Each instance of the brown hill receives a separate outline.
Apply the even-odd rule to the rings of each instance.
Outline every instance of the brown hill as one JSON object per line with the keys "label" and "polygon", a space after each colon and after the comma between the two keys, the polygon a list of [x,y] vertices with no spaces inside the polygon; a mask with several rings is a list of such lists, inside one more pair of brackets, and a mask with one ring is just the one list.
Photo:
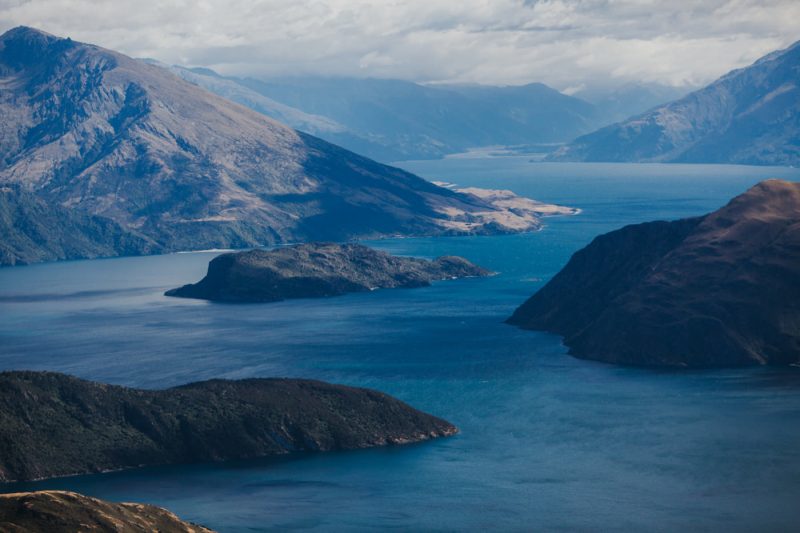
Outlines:
{"label": "brown hill", "polygon": [[183,521],[167,510],[150,505],[131,503],[114,503],[71,492],[61,491],[39,491],[22,493],[0,494],[0,531],[8,533],[62,533],[89,532],[108,532],[127,533],[148,531],[166,533],[213,533],[209,529]]}
{"label": "brown hill", "polygon": [[731,201],[728,205],[706,216],[669,222],[654,222],[629,226],[599,237],[572,257],[568,264],[548,284],[515,311],[509,322],[530,329],[543,329],[563,335],[573,355],[622,364],[705,367],[761,364],[784,365],[800,363],[800,183],[767,179]]}

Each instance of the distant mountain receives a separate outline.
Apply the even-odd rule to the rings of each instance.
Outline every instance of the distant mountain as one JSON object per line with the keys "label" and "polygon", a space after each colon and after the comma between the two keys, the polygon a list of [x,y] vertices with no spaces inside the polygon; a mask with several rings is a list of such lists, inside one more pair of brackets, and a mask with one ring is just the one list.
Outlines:
{"label": "distant mountain", "polygon": [[[354,151],[385,161],[431,158],[464,151],[475,146],[540,144],[565,142],[598,126],[597,112],[591,104],[563,94],[542,84],[508,87],[478,86],[426,86],[401,80],[309,77],[281,78],[267,80],[224,78],[207,69],[186,69],[172,67],[178,74],[202,87]],[[310,120],[277,110],[274,104],[279,102],[287,108],[314,118]],[[260,98],[273,103],[266,105]]]}
{"label": "distant mountain", "polygon": [[469,100],[471,106],[480,112],[478,119],[482,124],[478,128],[490,128],[490,144],[501,144],[505,145],[564,142],[570,140],[579,132],[596,127],[601,119],[599,111],[590,104],[578,98],[566,95],[542,83],[531,83],[525,85],[515,86],[455,85],[445,86],[448,90],[459,93]]}
{"label": "distant mountain", "polygon": [[688,367],[716,367],[754,365],[800,365],[800,183],[769,180],[758,184],[717,211],[704,216],[668,222],[653,222],[629,226],[598,237],[577,253],[555,277],[514,312],[509,322],[530,329],[542,329],[562,335],[572,354],[582,358],[633,365]]}
{"label": "distant mountain", "polygon": [[148,59],[149,63],[169,69],[174,73],[187,81],[200,86],[216,94],[257,111],[296,129],[316,135],[341,133],[347,131],[345,127],[329,118],[304,112],[271,99],[252,90],[232,79],[225,78],[208,69],[189,69],[178,66],[170,66]]}
{"label": "distant mountain", "polygon": [[730,72],[710,85],[676,101],[581,137],[553,154],[550,159],[577,161],[622,161],[755,164],[762,165],[800,165],[800,41],[787,49],[771,53],[748,67]]}
{"label": "distant mountain", "polygon": [[594,105],[597,110],[599,122],[598,126],[603,126],[621,121],[630,117],[681,98],[693,90],[686,87],[678,87],[649,83],[626,83],[620,86],[602,87],[590,87],[573,94],[576,98],[580,98]]}
{"label": "distant mountain", "polygon": [[[537,220],[517,216],[476,196],[445,189],[399,169],[385,166],[282,124],[185,81],[166,70],[105,49],[60,38],[22,26],[0,36],[0,116],[0,184],[15,184],[57,210],[65,207],[87,216],[107,218],[125,231],[145,239],[152,250],[170,250],[252,246],[303,240],[334,240],[391,235],[422,235],[522,231],[538,228]],[[69,257],[93,256],[95,252],[75,250]],[[35,234],[26,234],[32,242],[45,242]]]}

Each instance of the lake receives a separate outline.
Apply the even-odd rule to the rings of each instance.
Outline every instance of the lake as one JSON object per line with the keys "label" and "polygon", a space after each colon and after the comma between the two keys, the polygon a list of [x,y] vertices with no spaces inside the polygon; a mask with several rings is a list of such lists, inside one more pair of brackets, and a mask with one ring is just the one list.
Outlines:
{"label": "lake", "polygon": [[0,269],[0,369],[48,369],[121,385],[155,388],[212,378],[307,377],[383,390],[459,426],[459,436],[411,446],[228,463],[162,467],[0,486],[1,490],[67,489],[113,500],[155,503],[187,519],[226,532],[281,530],[534,530],[791,530],[800,522],[800,369],[745,369],[714,371],[658,371],[610,366],[571,358],[557,336],[508,327],[502,321],[566,263],[571,254],[599,234],[632,223],[697,215],[713,210],[764,177],[800,180],[800,169],[709,165],[569,164],[531,163],[525,156],[404,162],[401,166],[427,178],[471,186],[508,189],[535,199],[582,208],[580,216],[547,219],[543,231],[521,235],[383,240],[369,243],[393,253],[430,257],[454,253],[500,273],[496,277],[439,282],[428,288],[385,290],[326,299],[251,305],[220,304],[163,297],[163,290],[201,279],[214,252],[56,263]]}

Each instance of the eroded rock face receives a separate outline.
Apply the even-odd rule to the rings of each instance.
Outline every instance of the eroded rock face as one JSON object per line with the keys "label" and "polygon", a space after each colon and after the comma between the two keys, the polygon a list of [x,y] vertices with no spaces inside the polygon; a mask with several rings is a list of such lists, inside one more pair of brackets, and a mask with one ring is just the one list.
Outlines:
{"label": "eroded rock face", "polygon": [[335,296],[350,292],[361,292],[382,288],[409,288],[427,286],[433,281],[466,277],[488,276],[492,273],[459,257],[447,256],[431,261],[415,258],[399,257],[358,244],[311,243],[268,250],[256,250],[220,255],[210,262],[207,275],[199,282],[168,291],[166,295],[232,302],[267,302],[295,298]]}
{"label": "eroded rock face", "polygon": [[[405,235],[471,234],[528,231],[539,228],[539,219],[469,194],[444,189],[412,174],[376,162],[289,127],[181,79],[165,69],[107,50],[20,26],[0,36],[0,117],[0,184],[17,184],[49,204],[112,220],[115,225],[146,240],[148,249],[168,251],[217,248],[244,248],[282,243]],[[91,247],[83,256],[78,249],[70,257],[92,256]],[[51,224],[46,233],[57,233],[58,225]],[[36,242],[37,234],[32,231],[25,235]]]}
{"label": "eroded rock face", "polygon": [[60,491],[38,491],[21,493],[0,494],[0,530],[9,533],[51,533],[102,532],[157,531],[163,533],[212,533],[210,529],[183,521],[167,510],[151,505],[131,503],[114,503],[72,492]]}
{"label": "eroded rock face", "polygon": [[381,392],[307,380],[279,379],[213,380],[162,390],[140,390],[92,382],[57,373],[16,371],[0,373],[0,481],[28,480],[73,474],[98,472],[148,465],[254,458],[304,451],[346,450],[414,442],[455,434],[458,430],[450,423],[419,411]]}
{"label": "eroded rock face", "polygon": [[703,217],[667,222],[654,222],[630,226],[601,236],[575,254],[563,270],[517,310],[508,322],[525,328],[547,330],[563,335],[570,352],[578,357],[631,365],[710,367],[766,364],[785,365],[800,363],[800,183],[770,180],[760,183],[719,210]]}

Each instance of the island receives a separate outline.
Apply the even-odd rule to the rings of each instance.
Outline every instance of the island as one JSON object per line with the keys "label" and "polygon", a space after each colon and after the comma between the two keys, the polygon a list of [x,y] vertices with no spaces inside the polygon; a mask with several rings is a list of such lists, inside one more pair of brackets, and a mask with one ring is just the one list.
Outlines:
{"label": "island", "polygon": [[491,272],[456,256],[441,257],[432,261],[416,258],[396,256],[358,244],[310,243],[265,250],[261,249],[220,255],[209,263],[207,275],[200,282],[167,291],[166,296],[172,296],[230,302],[272,302],[293,298],[327,297],[353,292],[364,292],[382,288],[411,288],[428,286],[432,281],[468,277],[489,276]]}
{"label": "island", "polygon": [[450,423],[417,410],[398,400],[380,392],[310,380],[278,379],[210,380],[162,390],[142,390],[93,382],[54,372],[9,371],[0,373],[0,482],[23,481],[76,474],[93,473],[151,465],[203,462],[264,457],[300,452],[347,450],[411,443],[455,434],[459,430]]}
{"label": "island", "polygon": [[39,491],[31,492],[4,494],[0,495],[0,531],[11,533],[73,533],[79,531],[156,531],[162,533],[214,533],[207,528],[183,521],[167,510],[151,505],[132,503],[114,503],[72,492],[62,491]]}
{"label": "island", "polygon": [[700,217],[632,225],[598,237],[577,253],[555,277],[514,312],[508,322],[524,328],[549,331],[561,335],[573,356],[607,362],[631,365],[678,367],[731,367],[751,365],[798,365],[800,360],[800,183],[769,179],[758,184],[717,211]]}

